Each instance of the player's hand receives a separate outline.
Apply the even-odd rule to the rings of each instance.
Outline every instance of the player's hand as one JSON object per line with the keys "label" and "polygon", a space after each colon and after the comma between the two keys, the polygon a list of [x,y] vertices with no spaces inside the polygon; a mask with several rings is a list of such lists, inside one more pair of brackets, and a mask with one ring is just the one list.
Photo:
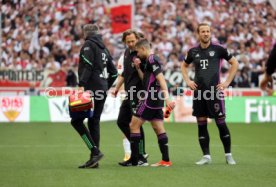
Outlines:
{"label": "player's hand", "polygon": [[221,83],[216,86],[216,90],[221,91],[225,89],[229,86],[229,83],[225,82],[223,83]]}
{"label": "player's hand", "polygon": [[266,74],[265,75],[261,81],[260,84],[260,88],[265,91],[267,91],[267,89],[268,83],[272,81],[271,77]]}
{"label": "player's hand", "polygon": [[119,91],[116,87],[114,90],[113,89],[111,93],[113,97],[117,97],[118,91]]}
{"label": "player's hand", "polygon": [[167,101],[166,104],[166,106],[170,108],[172,111],[174,109],[175,105],[176,105],[174,101]]}
{"label": "player's hand", "polygon": [[166,103],[166,108],[164,112],[164,118],[169,118],[169,117],[175,106],[175,102],[167,100]]}
{"label": "player's hand", "polygon": [[139,58],[135,57],[133,60],[133,63],[136,69],[140,69],[141,60]]}
{"label": "player's hand", "polygon": [[273,90],[269,88],[266,88],[265,92],[266,91],[268,96],[272,96],[273,94]]}
{"label": "player's hand", "polygon": [[194,81],[189,81],[188,83],[187,81],[187,85],[190,89],[195,90],[196,90],[198,86],[197,85]]}
{"label": "player's hand", "polygon": [[78,87],[77,92],[78,90],[78,93],[84,92],[84,87]]}

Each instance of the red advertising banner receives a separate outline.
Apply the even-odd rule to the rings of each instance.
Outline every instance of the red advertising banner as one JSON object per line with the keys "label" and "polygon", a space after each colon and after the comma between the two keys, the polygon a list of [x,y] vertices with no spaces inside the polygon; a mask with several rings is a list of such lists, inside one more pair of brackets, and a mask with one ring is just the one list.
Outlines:
{"label": "red advertising banner", "polygon": [[112,7],[110,10],[112,25],[112,33],[114,34],[118,34],[123,32],[126,30],[131,28],[132,23],[132,5],[120,5],[122,6]]}
{"label": "red advertising banner", "polygon": [[67,73],[61,70],[52,73],[45,71],[35,71],[31,70],[27,71],[23,70],[0,70],[0,88],[3,87],[29,87],[32,85],[36,87],[62,87],[66,86],[66,79]]}

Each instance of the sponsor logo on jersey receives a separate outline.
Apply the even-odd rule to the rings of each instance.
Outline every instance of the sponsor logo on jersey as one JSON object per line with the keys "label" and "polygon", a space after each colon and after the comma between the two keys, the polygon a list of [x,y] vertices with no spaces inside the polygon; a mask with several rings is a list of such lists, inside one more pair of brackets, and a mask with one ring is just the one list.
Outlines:
{"label": "sponsor logo on jersey", "polygon": [[203,59],[205,60],[200,60],[200,65],[202,68],[203,69],[207,69],[208,63],[208,59]]}
{"label": "sponsor logo on jersey", "polygon": [[89,47],[85,47],[84,50],[84,51],[88,51],[90,48]]}
{"label": "sponsor logo on jersey", "polygon": [[199,53],[198,55],[197,53],[195,57],[200,57]]}

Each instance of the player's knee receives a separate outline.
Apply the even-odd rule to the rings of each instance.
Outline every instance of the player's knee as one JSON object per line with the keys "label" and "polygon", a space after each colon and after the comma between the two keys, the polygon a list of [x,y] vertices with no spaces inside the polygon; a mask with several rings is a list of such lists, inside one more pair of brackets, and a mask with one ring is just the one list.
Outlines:
{"label": "player's knee", "polygon": [[118,118],[116,122],[119,127],[121,126],[122,122],[122,120]]}
{"label": "player's knee", "polygon": [[156,134],[158,134],[158,127],[153,125],[152,126],[152,127]]}
{"label": "player's knee", "polygon": [[93,117],[88,119],[88,124],[91,125],[99,125],[100,121],[100,119],[99,118],[95,118]]}
{"label": "player's knee", "polygon": [[156,134],[159,135],[165,133],[166,133],[166,132],[163,126],[159,125],[152,125],[153,128]]}
{"label": "player's knee", "polygon": [[121,118],[118,118],[117,120],[117,124],[119,128],[121,128],[127,125],[129,125],[129,123],[124,122],[127,121]]}
{"label": "player's knee", "polygon": [[81,123],[83,122],[79,119],[71,119],[71,124],[74,128],[75,127],[77,126]]}
{"label": "player's knee", "polygon": [[220,116],[222,117],[215,118],[215,121],[217,125],[226,125],[225,116]]}
{"label": "player's knee", "polygon": [[138,127],[136,123],[132,122],[130,124],[130,130],[131,132],[135,132],[140,130],[140,129],[139,125]]}
{"label": "player's knee", "polygon": [[197,117],[197,121],[198,125],[207,125],[207,118],[205,117]]}

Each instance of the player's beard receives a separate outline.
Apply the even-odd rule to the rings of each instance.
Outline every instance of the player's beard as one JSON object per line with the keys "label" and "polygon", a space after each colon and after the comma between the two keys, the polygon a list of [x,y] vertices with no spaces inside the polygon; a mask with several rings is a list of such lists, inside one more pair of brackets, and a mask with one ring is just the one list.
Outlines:
{"label": "player's beard", "polygon": [[202,43],[206,44],[210,42],[211,38],[209,37],[207,38],[202,38],[201,41]]}

